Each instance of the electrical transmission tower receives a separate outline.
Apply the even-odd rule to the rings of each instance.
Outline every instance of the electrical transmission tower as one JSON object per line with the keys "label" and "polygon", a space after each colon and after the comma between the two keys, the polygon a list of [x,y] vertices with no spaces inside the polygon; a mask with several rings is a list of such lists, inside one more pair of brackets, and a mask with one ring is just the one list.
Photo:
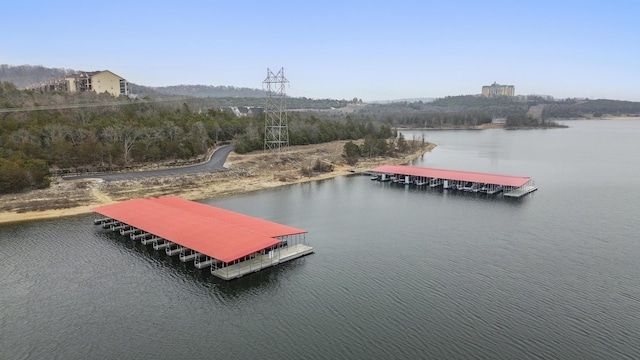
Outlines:
{"label": "electrical transmission tower", "polygon": [[290,82],[284,76],[284,70],[282,67],[279,72],[275,75],[268,67],[267,72],[267,77],[263,82],[263,90],[267,91],[265,114],[265,134],[264,149],[265,151],[277,149],[279,155],[281,147],[289,147],[289,135],[287,122],[285,84]]}

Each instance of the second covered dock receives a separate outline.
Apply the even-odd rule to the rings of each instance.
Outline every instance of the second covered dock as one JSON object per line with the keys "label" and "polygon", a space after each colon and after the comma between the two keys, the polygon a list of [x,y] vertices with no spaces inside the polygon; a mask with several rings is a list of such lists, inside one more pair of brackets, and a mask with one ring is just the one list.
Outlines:
{"label": "second covered dock", "polygon": [[508,197],[514,197],[518,198],[537,190],[533,180],[529,177],[503,175],[475,172],[418,167],[401,165],[386,165],[370,170],[373,175],[372,180],[388,181],[404,185],[410,185],[436,187],[442,186],[445,189],[452,189],[464,191],[491,194],[496,194],[502,192],[503,196]]}

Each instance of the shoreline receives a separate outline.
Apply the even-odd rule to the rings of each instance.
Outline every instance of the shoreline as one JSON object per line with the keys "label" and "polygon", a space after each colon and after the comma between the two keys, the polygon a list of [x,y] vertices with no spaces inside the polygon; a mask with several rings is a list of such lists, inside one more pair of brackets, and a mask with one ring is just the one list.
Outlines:
{"label": "shoreline", "polygon": [[[135,181],[118,181],[106,182],[100,179],[71,180],[55,179],[50,189],[32,191],[24,194],[10,194],[0,196],[2,202],[12,201],[16,207],[24,206],[30,203],[43,203],[44,209],[32,211],[10,210],[0,210],[0,224],[53,219],[91,213],[95,207],[139,197],[177,196],[192,200],[203,200],[249,193],[272,188],[328,179],[361,173],[377,166],[405,164],[422,156],[437,146],[429,143],[411,153],[400,157],[389,157],[370,159],[362,158],[356,165],[351,166],[341,161],[341,154],[344,141],[323,144],[303,146],[283,151],[276,162],[288,163],[286,167],[274,162],[272,155],[261,153],[238,155],[232,151],[224,165],[231,170],[220,173],[187,174],[183,176],[171,178],[147,178]],[[323,160],[329,157],[334,167],[333,171],[306,177],[299,174],[302,162],[310,161],[314,158]],[[45,208],[68,200],[74,196],[73,203],[82,203],[83,205],[58,208]],[[318,150],[321,146],[325,152]]]}

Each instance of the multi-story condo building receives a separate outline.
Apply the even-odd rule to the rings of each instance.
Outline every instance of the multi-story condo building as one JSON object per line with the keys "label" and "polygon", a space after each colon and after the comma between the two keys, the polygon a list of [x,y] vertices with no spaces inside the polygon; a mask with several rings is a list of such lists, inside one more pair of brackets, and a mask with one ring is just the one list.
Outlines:
{"label": "multi-story condo building", "polygon": [[35,84],[27,87],[27,89],[44,91],[45,92],[52,91],[75,92],[93,91],[97,93],[108,93],[114,96],[129,95],[128,85],[127,81],[123,78],[107,70],[102,71],[86,72],[81,72],[49,81],[45,83]]}
{"label": "multi-story condo building", "polygon": [[482,87],[482,95],[486,97],[507,96],[515,96],[515,87],[512,85],[500,85],[495,82],[491,85],[486,85]]}

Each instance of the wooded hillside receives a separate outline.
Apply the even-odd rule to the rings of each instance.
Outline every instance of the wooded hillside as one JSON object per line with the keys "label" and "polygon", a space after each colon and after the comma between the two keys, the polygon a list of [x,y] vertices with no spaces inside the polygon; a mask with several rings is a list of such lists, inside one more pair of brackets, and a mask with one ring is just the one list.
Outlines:
{"label": "wooded hillside", "polygon": [[41,66],[26,65],[14,66],[4,64],[0,64],[0,81],[5,81],[13,83],[17,88],[21,89],[33,84],[44,82],[54,79],[62,77],[77,72],[71,69],[57,68],[49,68]]}
{"label": "wooded hillside", "polygon": [[[10,110],[33,109],[29,111],[0,111],[0,192],[15,191],[25,188],[47,186],[48,167],[62,173],[69,171],[116,171],[140,164],[155,163],[202,158],[210,147],[218,143],[233,141],[235,152],[243,153],[264,148],[264,117],[236,117],[233,113],[219,110],[218,106],[204,107],[203,99],[185,99],[181,102],[171,101],[148,102],[139,100],[114,98],[108,94],[82,93],[43,93],[19,90],[11,83],[0,82],[0,106]],[[367,136],[391,136],[391,128],[321,113],[293,112],[288,114],[290,145],[302,145],[336,140],[359,139]],[[44,105],[59,105],[46,110],[32,110]]]}

